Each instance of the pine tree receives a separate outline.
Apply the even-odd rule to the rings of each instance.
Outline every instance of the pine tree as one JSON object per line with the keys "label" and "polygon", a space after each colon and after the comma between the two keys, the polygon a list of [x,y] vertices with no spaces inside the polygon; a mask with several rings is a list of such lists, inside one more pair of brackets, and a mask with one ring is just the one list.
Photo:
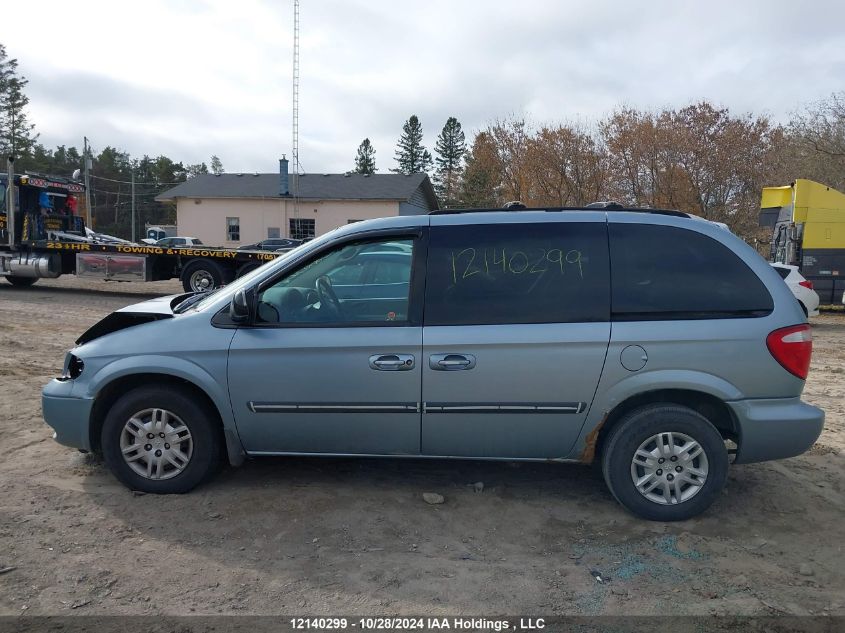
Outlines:
{"label": "pine tree", "polygon": [[12,154],[16,156],[30,156],[34,150],[38,135],[33,133],[34,124],[29,123],[25,109],[29,102],[29,98],[24,94],[23,90],[28,83],[26,77],[18,76],[17,69],[18,63],[16,59],[9,59],[4,46],[0,43],[0,150],[5,154]]}
{"label": "pine tree", "polygon": [[218,156],[212,154],[210,164],[211,174],[219,175],[224,173],[224,169],[221,161]]}
{"label": "pine tree", "polygon": [[437,167],[434,179],[435,190],[442,204],[447,208],[455,206],[459,197],[461,177],[463,172],[463,160],[467,151],[465,137],[460,124],[455,117],[449,117],[438,138],[435,147],[436,156],[435,161]]}
{"label": "pine tree", "polygon": [[377,169],[375,163],[375,150],[370,142],[369,138],[365,138],[358,147],[353,173],[371,175],[375,173]]}
{"label": "pine tree", "polygon": [[474,138],[472,147],[466,156],[466,165],[462,180],[459,206],[471,208],[493,208],[502,205],[498,191],[501,174],[501,170],[492,138],[488,132],[480,132]]}
{"label": "pine tree", "polygon": [[430,152],[422,145],[423,134],[422,127],[417,116],[413,115],[403,124],[403,133],[398,140],[395,158],[399,167],[390,171],[408,175],[416,173],[427,172],[432,168],[432,160]]}

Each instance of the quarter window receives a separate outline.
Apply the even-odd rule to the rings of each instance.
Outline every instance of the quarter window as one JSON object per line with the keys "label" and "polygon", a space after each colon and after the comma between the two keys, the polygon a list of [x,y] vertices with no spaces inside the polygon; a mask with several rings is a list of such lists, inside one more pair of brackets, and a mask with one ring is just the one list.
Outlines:
{"label": "quarter window", "polygon": [[609,277],[606,227],[601,223],[540,223],[432,227],[427,269],[425,325],[464,325],[604,321],[609,319]]}
{"label": "quarter window", "polygon": [[773,308],[772,298],[765,286],[751,269],[725,245],[703,234],[676,227],[640,224],[610,223],[612,283],[612,308],[614,320],[722,318],[760,316],[770,313]]}
{"label": "quarter window", "polygon": [[226,219],[227,241],[240,241],[240,225],[238,217],[227,217]]}

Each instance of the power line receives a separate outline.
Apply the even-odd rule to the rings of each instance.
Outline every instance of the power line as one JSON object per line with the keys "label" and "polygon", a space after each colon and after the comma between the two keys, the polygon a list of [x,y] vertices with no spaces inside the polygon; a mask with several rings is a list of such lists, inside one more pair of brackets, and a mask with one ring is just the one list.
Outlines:
{"label": "power line", "polygon": [[[97,193],[109,195],[129,195],[127,191],[122,189],[118,190],[112,190],[100,189],[95,187],[91,187],[90,191]],[[159,194],[160,192],[152,190],[148,191],[136,192],[136,196],[154,196]]]}
{"label": "power line", "polygon": [[[161,182],[163,183],[149,182],[146,183],[138,182],[135,183],[136,186],[140,185],[161,186],[169,186],[181,184],[186,181],[178,181],[176,182]],[[90,178],[100,180],[122,184],[132,184],[132,180],[126,181],[113,179],[92,175],[91,173]]]}

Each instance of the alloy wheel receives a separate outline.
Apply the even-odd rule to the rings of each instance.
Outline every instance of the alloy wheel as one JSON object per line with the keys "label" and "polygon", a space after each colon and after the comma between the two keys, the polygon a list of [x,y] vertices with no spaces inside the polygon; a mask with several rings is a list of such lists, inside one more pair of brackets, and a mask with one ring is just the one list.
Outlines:
{"label": "alloy wheel", "polygon": [[663,432],[652,436],[640,444],[633,457],[630,470],[632,480],[638,492],[651,501],[663,505],[678,504],[689,500],[701,490],[708,476],[709,466],[706,454],[701,445],[691,436],[677,432]]}

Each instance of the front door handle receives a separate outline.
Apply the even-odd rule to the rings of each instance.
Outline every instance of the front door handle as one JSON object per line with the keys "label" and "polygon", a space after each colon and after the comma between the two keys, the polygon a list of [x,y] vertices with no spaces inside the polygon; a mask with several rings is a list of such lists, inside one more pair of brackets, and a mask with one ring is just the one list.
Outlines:
{"label": "front door handle", "polygon": [[413,369],[414,365],[414,356],[407,354],[378,354],[369,357],[369,365],[371,369],[383,371],[407,371]]}
{"label": "front door handle", "polygon": [[433,370],[443,371],[464,370],[473,369],[476,364],[476,360],[475,356],[467,354],[436,354],[430,356],[429,363],[429,367]]}

